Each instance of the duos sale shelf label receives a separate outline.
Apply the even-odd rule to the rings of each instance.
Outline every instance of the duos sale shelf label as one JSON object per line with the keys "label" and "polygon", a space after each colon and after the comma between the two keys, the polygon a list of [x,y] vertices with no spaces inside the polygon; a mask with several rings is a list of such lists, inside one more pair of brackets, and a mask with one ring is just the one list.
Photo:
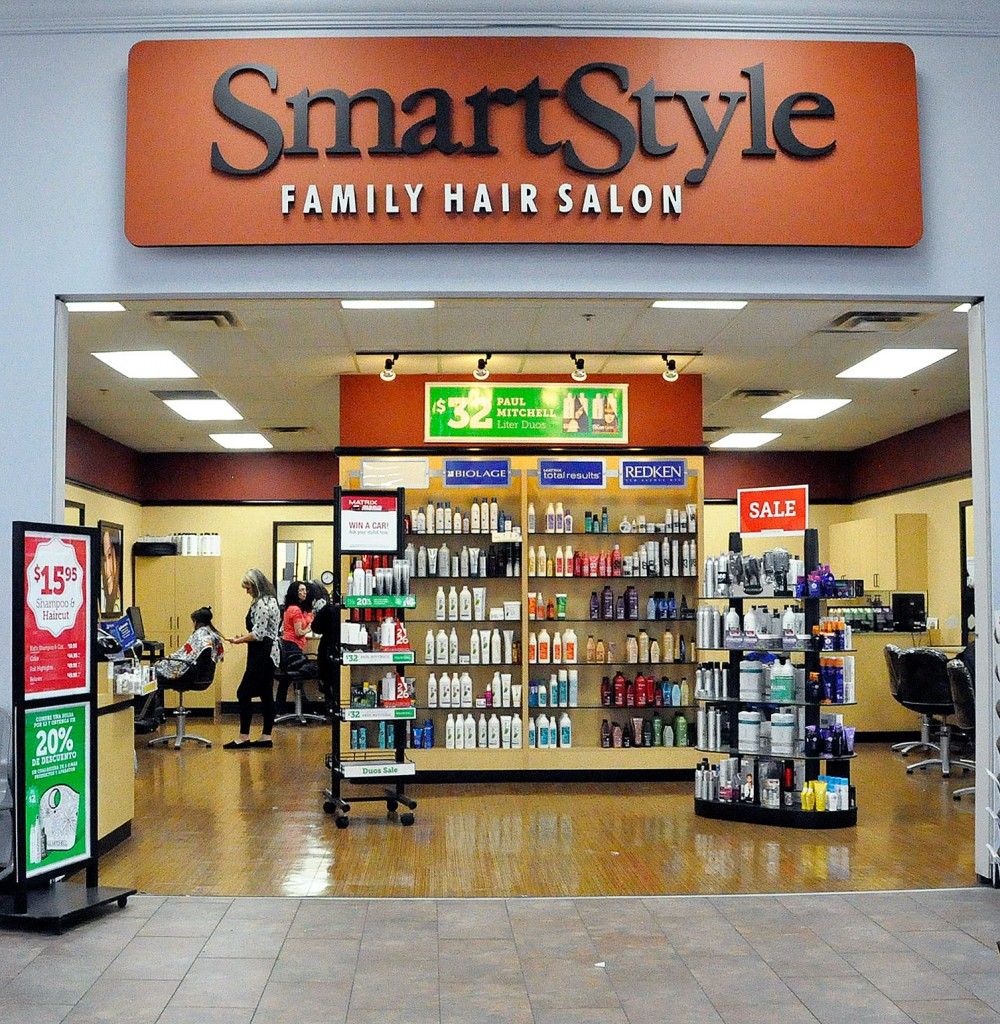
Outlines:
{"label": "duos sale shelf label", "polygon": [[24,691],[26,700],[33,701],[88,692],[90,655],[89,621],[92,581],[89,576],[91,538],[72,535],[61,536],[53,532],[27,531],[24,540]]}
{"label": "duos sale shelf label", "polygon": [[574,385],[549,384],[427,383],[425,387],[425,442],[524,443],[602,444],[628,442],[628,384]]}

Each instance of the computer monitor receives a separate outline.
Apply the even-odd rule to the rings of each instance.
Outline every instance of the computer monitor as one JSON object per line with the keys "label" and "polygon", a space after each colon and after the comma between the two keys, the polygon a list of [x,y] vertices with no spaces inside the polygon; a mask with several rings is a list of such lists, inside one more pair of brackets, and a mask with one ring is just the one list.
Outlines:
{"label": "computer monitor", "polygon": [[140,608],[136,606],[132,606],[127,609],[126,614],[131,621],[135,634],[138,640],[145,640],[145,636],[143,623]]}
{"label": "computer monitor", "polygon": [[894,627],[898,632],[923,632],[926,627],[926,597],[925,593],[899,592],[892,594],[891,603]]}

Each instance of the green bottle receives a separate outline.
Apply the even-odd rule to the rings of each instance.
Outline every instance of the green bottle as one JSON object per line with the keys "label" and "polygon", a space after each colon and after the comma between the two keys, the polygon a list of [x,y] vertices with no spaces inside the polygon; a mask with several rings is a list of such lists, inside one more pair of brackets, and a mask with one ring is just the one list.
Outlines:
{"label": "green bottle", "polygon": [[655,714],[652,721],[653,731],[653,745],[657,747],[663,745],[663,720],[659,714]]}
{"label": "green bottle", "polygon": [[688,724],[684,714],[677,714],[674,719],[675,742],[678,747],[684,747],[688,746]]}

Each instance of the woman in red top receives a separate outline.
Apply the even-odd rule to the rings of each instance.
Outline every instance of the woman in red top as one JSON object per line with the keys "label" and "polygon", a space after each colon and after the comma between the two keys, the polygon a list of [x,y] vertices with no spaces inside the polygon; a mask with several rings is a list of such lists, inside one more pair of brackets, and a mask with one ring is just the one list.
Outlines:
{"label": "woman in red top", "polygon": [[300,651],[305,649],[307,636],[313,618],[312,605],[307,585],[300,581],[292,581],[287,589],[285,607],[283,613],[281,639],[297,646]]}
{"label": "woman in red top", "polygon": [[307,665],[303,661],[303,653],[306,646],[307,636],[313,619],[312,604],[308,586],[303,582],[294,580],[289,584],[286,594],[282,617],[282,626],[280,644],[281,656],[277,694],[277,706],[280,714],[288,710],[287,698],[290,680],[289,673],[294,672],[297,666],[301,667]]}

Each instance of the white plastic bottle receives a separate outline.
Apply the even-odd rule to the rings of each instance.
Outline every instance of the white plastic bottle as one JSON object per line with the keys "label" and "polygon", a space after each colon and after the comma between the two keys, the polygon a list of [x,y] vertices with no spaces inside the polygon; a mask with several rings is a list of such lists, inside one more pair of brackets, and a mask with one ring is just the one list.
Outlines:
{"label": "white plastic bottle", "polygon": [[535,507],[533,503],[529,502],[527,517],[527,529],[529,534],[535,533],[537,524]]}
{"label": "white plastic bottle", "polygon": [[427,699],[428,707],[435,708],[438,706],[438,684],[436,675],[433,672],[428,675],[427,690]]}
{"label": "white plastic bottle", "polygon": [[430,665],[435,664],[435,644],[434,633],[432,629],[428,629],[426,634],[425,643],[425,664]]}
{"label": "white plastic bottle", "polygon": [[490,657],[490,663],[494,665],[502,664],[502,637],[499,629],[494,628],[491,634]]}
{"label": "white plastic bottle", "polygon": [[471,676],[468,671],[463,671],[461,675],[461,704],[463,708],[471,708],[473,705],[473,684]]}
{"label": "white plastic bottle", "polygon": [[562,664],[563,658],[563,641],[561,632],[557,630],[553,633],[552,642],[552,664]]}
{"label": "white plastic bottle", "polygon": [[447,602],[447,617],[449,621],[457,621],[459,617],[459,602],[457,590],[455,586],[451,586],[448,593]]}
{"label": "white plastic bottle", "polygon": [[572,746],[572,726],[570,716],[564,711],[559,720],[559,746],[568,748]]}
{"label": "white plastic bottle", "polygon": [[465,749],[465,733],[463,716],[460,713],[457,717],[455,729],[455,749]]}
{"label": "white plastic bottle", "polygon": [[562,546],[557,546],[554,561],[554,575],[559,578],[563,577],[565,574],[564,552]]}
{"label": "white plastic bottle", "polygon": [[462,621],[471,621],[472,617],[472,595],[467,585],[463,587],[459,595],[459,619]]}
{"label": "white plastic bottle", "polygon": [[473,498],[470,514],[470,529],[472,533],[481,533],[481,519],[480,506],[477,498]]}
{"label": "white plastic bottle", "polygon": [[521,749],[522,745],[522,728],[520,715],[518,714],[513,716],[511,723],[511,740],[510,744],[512,749]]}
{"label": "white plastic bottle", "polygon": [[488,534],[490,531],[490,502],[484,497],[480,503],[480,533]]}
{"label": "white plastic bottle", "polygon": [[548,717],[544,714],[540,714],[537,720],[537,747],[540,749],[548,749],[549,745],[549,728]]}
{"label": "white plastic bottle", "polygon": [[529,544],[528,551],[528,573],[529,577],[533,577],[537,575],[537,564],[535,547]]}
{"label": "white plastic bottle", "polygon": [[562,501],[557,501],[555,509],[554,529],[556,533],[564,533],[564,511]]}
{"label": "white plastic bottle", "polygon": [[537,664],[547,664],[551,663],[551,643],[550,636],[547,630],[543,628],[539,633],[537,639]]}
{"label": "white plastic bottle", "polygon": [[459,656],[458,651],[458,636],[455,628],[453,627],[450,633],[448,641],[448,661],[453,665],[457,665]]}
{"label": "white plastic bottle", "polygon": [[527,736],[528,748],[533,748],[537,747],[537,731],[535,717],[530,717],[529,719]]}
{"label": "white plastic bottle", "polygon": [[555,532],[555,508],[553,503],[549,502],[546,509],[545,526],[545,533],[551,533]]}
{"label": "white plastic bottle", "polygon": [[506,749],[510,749],[511,745],[511,724],[512,716],[508,715],[503,715],[500,719],[500,736],[501,748]]}
{"label": "white plastic bottle", "polygon": [[480,713],[477,723],[477,744],[479,748],[488,748],[488,729],[487,720],[485,714]]}
{"label": "white plastic bottle", "polygon": [[499,525],[499,506],[497,498],[495,496],[490,500],[489,511],[489,530],[497,533]]}
{"label": "white plastic bottle", "polygon": [[443,629],[439,629],[436,636],[435,647],[435,663],[439,665],[446,665],[448,662],[448,636]]}
{"label": "white plastic bottle", "polygon": [[447,602],[445,592],[443,587],[439,586],[436,593],[435,612],[436,621],[444,621],[446,617]]}
{"label": "white plastic bottle", "polygon": [[445,745],[446,749],[455,749],[455,722],[453,714],[449,713],[447,717],[445,731],[446,740]]}
{"label": "white plastic bottle", "polygon": [[500,723],[497,715],[493,712],[488,721],[488,746],[492,749],[500,749]]}
{"label": "white plastic bottle", "polygon": [[567,628],[562,635],[562,661],[566,664],[576,664],[578,661],[578,647],[575,629],[571,628]]}
{"label": "white plastic bottle", "polygon": [[469,660],[471,665],[479,665],[481,660],[479,631],[475,629],[470,630],[470,656]]}
{"label": "white plastic bottle", "polygon": [[477,745],[477,740],[476,723],[470,712],[466,717],[464,725],[465,739],[465,749],[474,749]]}
{"label": "white plastic bottle", "polygon": [[452,683],[449,673],[444,672],[441,677],[438,686],[439,707],[452,707]]}

